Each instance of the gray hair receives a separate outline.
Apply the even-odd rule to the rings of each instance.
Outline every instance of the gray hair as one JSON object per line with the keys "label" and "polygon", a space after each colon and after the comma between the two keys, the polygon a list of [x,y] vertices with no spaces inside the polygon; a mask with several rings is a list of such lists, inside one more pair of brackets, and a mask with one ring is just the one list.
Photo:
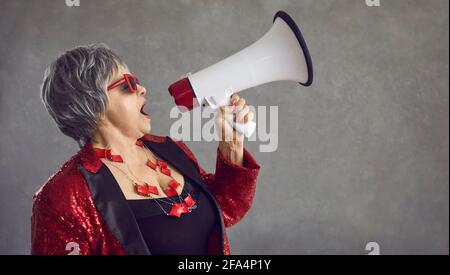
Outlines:
{"label": "gray hair", "polygon": [[81,147],[92,137],[98,127],[99,117],[106,109],[108,99],[105,89],[107,83],[118,69],[120,65],[125,65],[119,56],[114,53],[104,44],[93,44],[86,46],[81,46],[71,49],[60,56],[46,69],[41,89],[41,98],[47,110],[62,133],[74,139],[78,144]]}

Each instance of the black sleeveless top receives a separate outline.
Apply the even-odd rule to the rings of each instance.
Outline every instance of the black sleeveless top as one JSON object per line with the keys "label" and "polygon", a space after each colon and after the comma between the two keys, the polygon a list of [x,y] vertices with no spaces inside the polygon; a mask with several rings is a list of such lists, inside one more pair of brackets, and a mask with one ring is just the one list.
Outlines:
{"label": "black sleeveless top", "polygon": [[161,207],[169,214],[171,205],[165,202],[174,202],[179,203],[179,197],[175,196],[167,198],[155,199],[127,200],[136,218],[140,230],[151,254],[158,255],[167,255],[171,254],[186,255],[203,255],[208,254],[208,240],[212,230],[217,222],[214,206],[210,200],[205,196],[204,191],[186,177],[184,177],[185,183],[180,197],[183,199],[190,193],[196,204],[190,213],[181,214],[181,217],[168,216],[164,213]]}

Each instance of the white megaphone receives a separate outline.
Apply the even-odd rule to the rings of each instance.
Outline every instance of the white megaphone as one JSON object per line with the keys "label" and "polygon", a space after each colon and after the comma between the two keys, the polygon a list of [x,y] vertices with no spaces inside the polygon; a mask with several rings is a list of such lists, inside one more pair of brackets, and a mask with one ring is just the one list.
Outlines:
{"label": "white megaphone", "polygon": [[[275,81],[288,80],[299,82],[302,86],[310,86],[313,80],[313,68],[311,58],[305,41],[296,23],[287,13],[280,11],[274,16],[272,28],[260,39],[248,47],[221,61],[170,85],[168,90],[181,111],[187,111],[199,106],[205,102],[209,104],[214,110],[222,106],[228,105],[232,94],[263,84]],[[233,124],[233,118],[231,114],[226,120],[238,131],[247,137],[251,136],[255,129],[256,123],[251,120],[244,124],[237,123]]]}

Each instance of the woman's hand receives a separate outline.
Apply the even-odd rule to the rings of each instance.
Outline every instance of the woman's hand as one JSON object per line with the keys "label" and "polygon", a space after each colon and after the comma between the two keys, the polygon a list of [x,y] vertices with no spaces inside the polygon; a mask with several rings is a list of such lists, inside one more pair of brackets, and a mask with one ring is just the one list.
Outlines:
{"label": "woman's hand", "polygon": [[253,113],[249,109],[244,98],[240,97],[235,93],[230,100],[230,105],[226,106],[220,107],[216,118],[216,123],[219,133],[219,150],[223,157],[233,163],[242,166],[243,164],[243,153],[244,135],[234,129],[230,123],[225,118],[227,114],[233,114],[234,120],[236,122],[245,124],[253,119]]}
{"label": "woman's hand", "polygon": [[[234,129],[225,118],[226,115],[232,113],[234,118],[234,121],[240,123],[246,123],[252,120],[254,115],[249,109],[244,98],[240,97],[235,93],[230,100],[230,105],[219,108],[215,123],[216,123],[219,137],[219,150],[223,157],[234,164],[242,166],[243,164],[243,153],[244,135]],[[192,73],[190,72],[179,77],[181,79],[188,77]]]}

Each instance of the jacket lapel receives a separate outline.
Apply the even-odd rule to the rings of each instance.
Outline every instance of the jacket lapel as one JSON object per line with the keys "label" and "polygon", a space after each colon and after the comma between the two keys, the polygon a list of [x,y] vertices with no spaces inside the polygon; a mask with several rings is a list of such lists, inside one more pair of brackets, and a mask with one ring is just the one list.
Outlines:
{"label": "jacket lapel", "polygon": [[80,169],[87,183],[90,190],[97,209],[100,213],[106,223],[112,231],[117,240],[121,243],[127,254],[134,255],[149,255],[150,253],[143,237],[133,213],[127,202],[125,197],[114,177],[109,170],[106,165],[102,165],[97,173],[91,173],[81,166]]}

